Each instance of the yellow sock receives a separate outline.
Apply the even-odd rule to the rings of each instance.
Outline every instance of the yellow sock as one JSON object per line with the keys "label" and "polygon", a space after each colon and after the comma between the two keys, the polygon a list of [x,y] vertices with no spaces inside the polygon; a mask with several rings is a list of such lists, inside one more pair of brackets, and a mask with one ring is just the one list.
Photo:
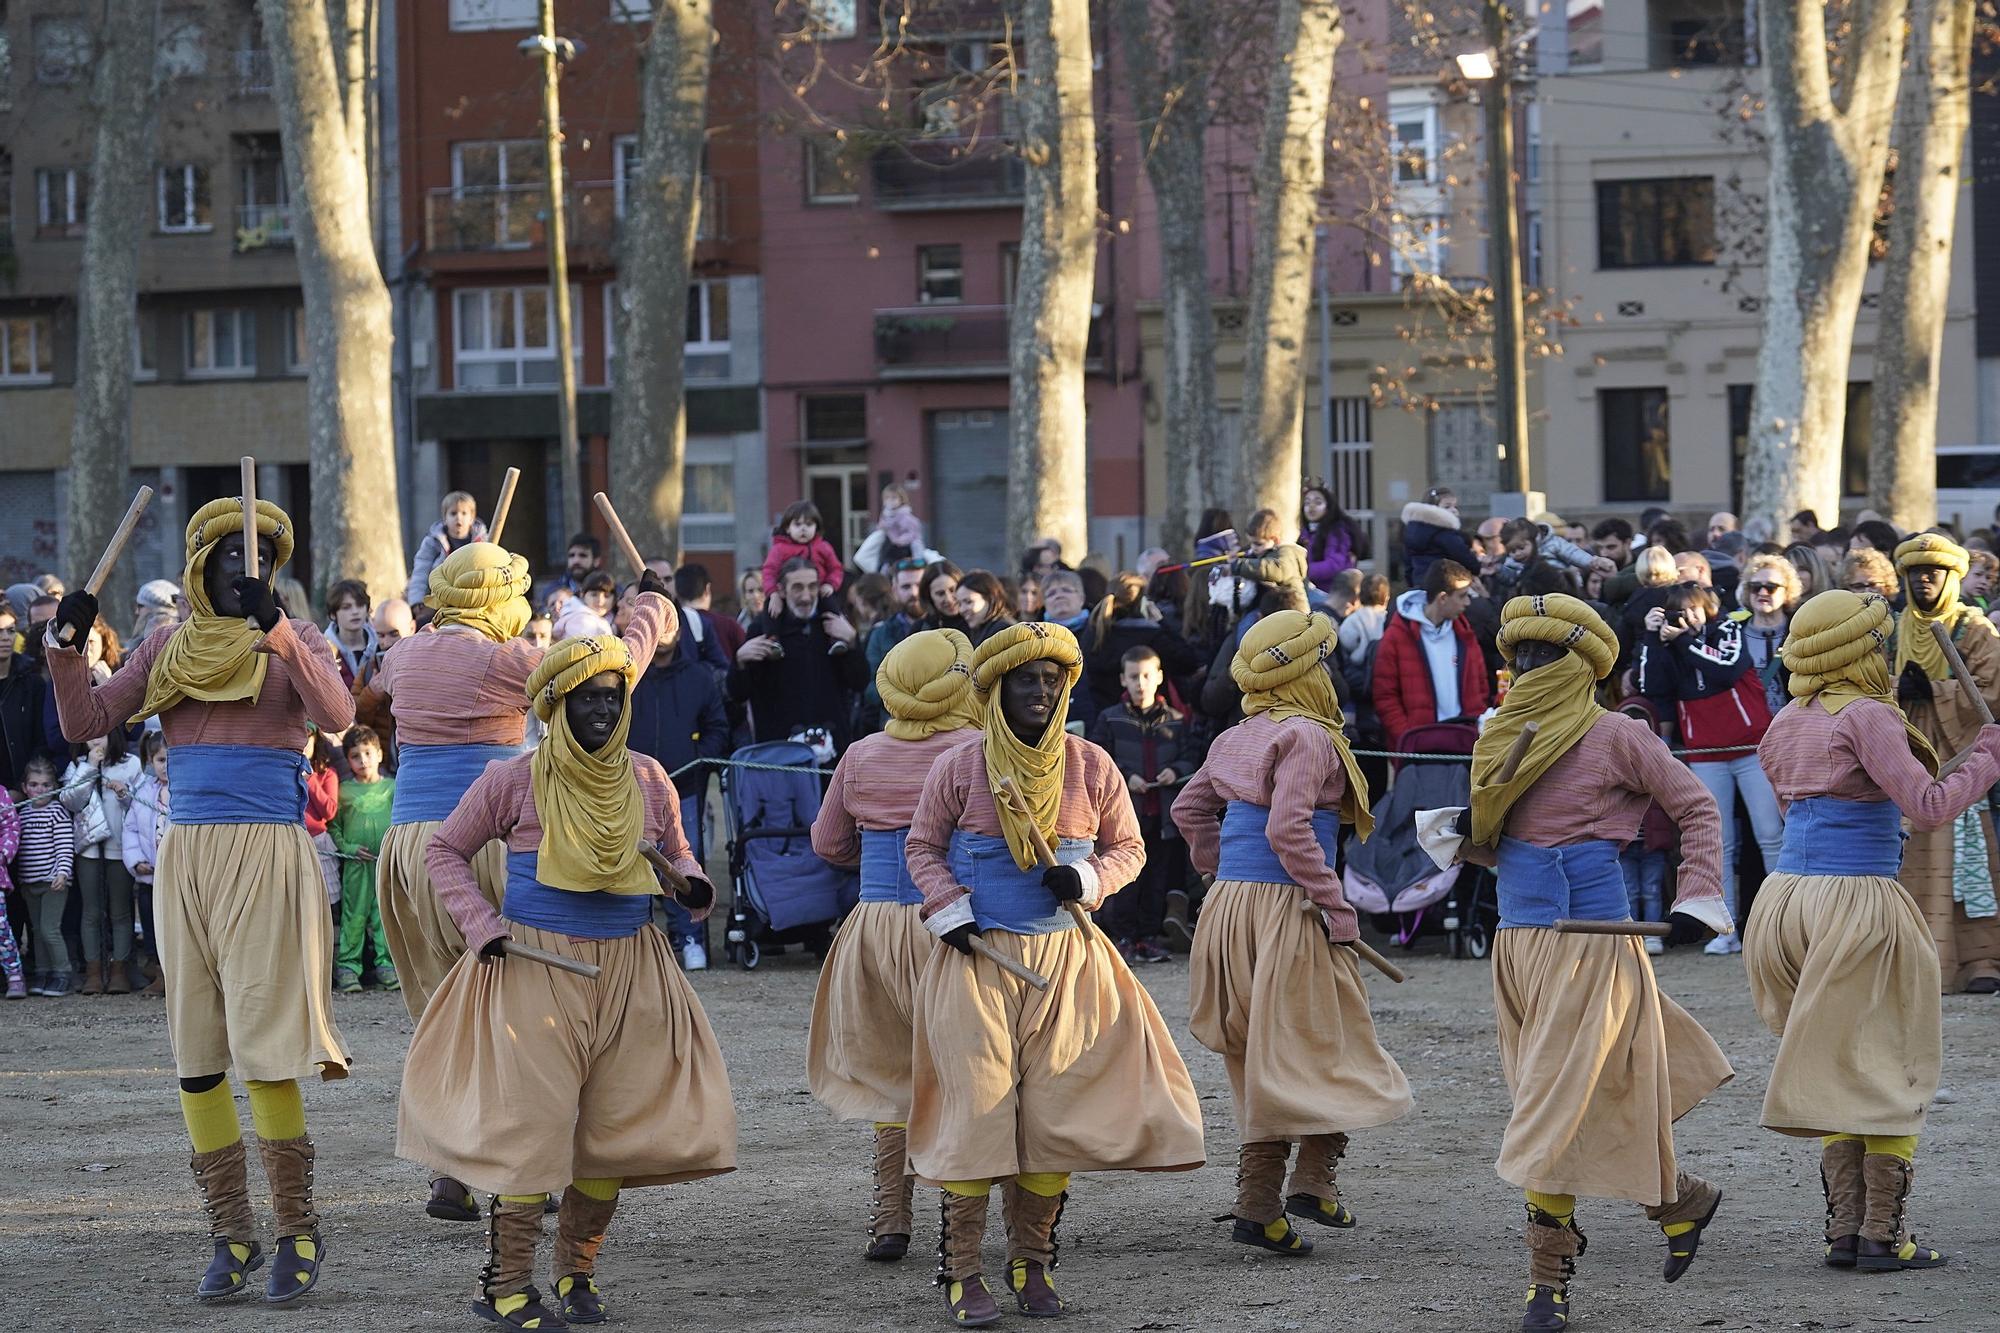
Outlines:
{"label": "yellow sock", "polygon": [[200,1154],[216,1151],[240,1140],[240,1127],[230,1088],[226,1080],[203,1092],[193,1094],[182,1089],[179,1094],[185,1123],[195,1153]]}
{"label": "yellow sock", "polygon": [[1822,1136],[1822,1145],[1829,1147],[1838,1142],[1849,1141],[1866,1142],[1865,1136],[1847,1133],[1836,1133]]}
{"label": "yellow sock", "polygon": [[496,1195],[499,1201],[512,1204],[538,1204],[545,1205],[549,1197],[547,1192],[525,1195]]}
{"label": "yellow sock", "polygon": [[1290,1230],[1287,1220],[1282,1216],[1275,1220],[1262,1225],[1265,1238],[1276,1241],[1284,1238]]}
{"label": "yellow sock", "polygon": [[303,1104],[298,1083],[294,1080],[271,1082],[245,1080],[254,1127],[259,1138],[267,1142],[276,1142],[304,1137],[306,1128]]}
{"label": "yellow sock", "polygon": [[874,1122],[874,1128],[878,1131],[889,1129],[907,1129],[907,1122]]}
{"label": "yellow sock", "polygon": [[616,1199],[622,1184],[622,1178],[577,1178],[572,1181],[572,1185],[577,1191],[594,1200],[608,1202]]}
{"label": "yellow sock", "polygon": [[1531,1190],[1523,1190],[1528,1205],[1552,1216],[1559,1223],[1567,1225],[1574,1219],[1575,1197],[1569,1194],[1549,1194]]}
{"label": "yellow sock", "polygon": [[1045,1172],[1041,1173],[1020,1173],[1015,1178],[1017,1184],[1025,1191],[1044,1197],[1054,1197],[1065,1192],[1071,1176],[1066,1172]]}
{"label": "yellow sock", "polygon": [[1884,1136],[1870,1135],[1864,1137],[1865,1153],[1870,1154],[1895,1156],[1907,1162],[1913,1161],[1918,1136]]}
{"label": "yellow sock", "polygon": [[963,1197],[972,1198],[985,1197],[990,1191],[992,1182],[989,1178],[982,1180],[946,1181],[940,1183],[942,1189],[949,1193]]}

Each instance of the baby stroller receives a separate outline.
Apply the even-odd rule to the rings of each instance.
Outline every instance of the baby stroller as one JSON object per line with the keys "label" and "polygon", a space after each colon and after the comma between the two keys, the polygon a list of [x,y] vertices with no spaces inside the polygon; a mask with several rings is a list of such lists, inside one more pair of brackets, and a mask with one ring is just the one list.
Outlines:
{"label": "baby stroller", "polygon": [[1469,805],[1470,765],[1456,756],[1470,756],[1478,729],[1467,723],[1436,723],[1412,729],[1397,740],[1398,750],[1453,756],[1434,760],[1403,760],[1393,786],[1374,805],[1375,832],[1368,842],[1350,842],[1343,882],[1348,901],[1359,911],[1391,919],[1381,924],[1397,943],[1410,948],[1429,926],[1443,931],[1454,958],[1485,958],[1499,921],[1496,882],[1485,868],[1460,863],[1441,871],[1418,842],[1415,819],[1419,810]]}
{"label": "baby stroller", "polygon": [[757,968],[766,952],[801,945],[824,959],[839,917],[858,899],[858,874],[827,864],[812,851],[809,833],[822,801],[822,778],[812,770],[817,760],[811,747],[791,740],[750,745],[737,750],[732,759],[744,763],[785,766],[786,771],[729,766],[723,772],[724,807],[729,825],[729,852],[733,897],[724,954],[746,970]]}

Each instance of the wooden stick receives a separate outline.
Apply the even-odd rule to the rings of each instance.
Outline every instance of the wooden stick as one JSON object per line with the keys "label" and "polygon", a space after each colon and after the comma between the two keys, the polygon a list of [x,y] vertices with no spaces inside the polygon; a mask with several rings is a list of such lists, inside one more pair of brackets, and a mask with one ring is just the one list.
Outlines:
{"label": "wooden stick", "polygon": [[[99,593],[129,542],[154,493],[152,487],[141,485],[86,583],[84,591],[94,597]],[[58,642],[68,647],[75,637],[74,626],[65,625],[58,635]]]}
{"label": "wooden stick", "polygon": [[648,861],[675,897],[684,901],[690,886],[687,880],[664,854],[651,842],[642,838],[639,843],[639,850],[644,858]]}
{"label": "wooden stick", "polygon": [[1938,621],[1931,621],[1929,627],[1945,656],[1960,687],[1971,698],[1983,725],[1993,725],[1996,720],[1976,681],[1943,624]]}
{"label": "wooden stick", "polygon": [[508,940],[502,945],[505,955],[531,961],[553,969],[567,972],[590,979],[598,977],[601,969],[596,965]]}
{"label": "wooden stick", "polygon": [[[1010,778],[1001,778],[1000,785],[1003,798],[1027,827],[1031,845],[1039,864],[1046,869],[1059,866],[1060,862],[1032,817],[1024,797]],[[1096,921],[1075,900],[1066,900],[1062,904],[1080,928],[1087,930],[1096,928]]]}
{"label": "wooden stick", "polygon": [[968,941],[973,952],[1039,991],[1047,991],[1051,984],[1049,979],[997,950],[978,935],[973,933]]}
{"label": "wooden stick", "polygon": [[1672,924],[1665,922],[1611,921],[1560,919],[1553,924],[1558,933],[1575,934],[1666,937],[1671,934]]}
{"label": "wooden stick", "polygon": [[521,473],[519,468],[510,466],[506,469],[498,500],[489,527],[487,540],[495,545],[499,545]]}
{"label": "wooden stick", "polygon": [[1373,948],[1360,939],[1345,942],[1345,947],[1349,948],[1386,977],[1393,983],[1400,984],[1407,980],[1407,976],[1401,969]]}
{"label": "wooden stick", "polygon": [[1524,725],[1504,759],[1492,785],[1504,787],[1513,781],[1539,729],[1539,722],[1529,720]]}
{"label": "wooden stick", "polygon": [[617,514],[608,496],[600,491],[594,495],[595,505],[606,522],[614,541],[632,567],[635,579],[646,572],[646,564]]}
{"label": "wooden stick", "polygon": [[256,580],[259,576],[259,549],[258,542],[256,465],[253,456],[243,456],[240,460],[240,491],[243,514],[244,572],[246,577]]}

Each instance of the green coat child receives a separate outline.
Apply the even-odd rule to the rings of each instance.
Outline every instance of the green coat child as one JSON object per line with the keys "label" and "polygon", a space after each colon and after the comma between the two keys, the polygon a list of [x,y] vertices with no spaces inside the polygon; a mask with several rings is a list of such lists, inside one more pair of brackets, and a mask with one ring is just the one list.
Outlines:
{"label": "green coat child", "polygon": [[387,991],[401,988],[386,945],[376,887],[377,857],[390,823],[395,780],[381,776],[382,746],[377,732],[359,724],[348,731],[343,747],[353,778],[340,784],[338,812],[327,828],[342,859],[341,927],[335,961],[334,990],[341,993],[360,992],[364,944],[372,941],[376,982]]}

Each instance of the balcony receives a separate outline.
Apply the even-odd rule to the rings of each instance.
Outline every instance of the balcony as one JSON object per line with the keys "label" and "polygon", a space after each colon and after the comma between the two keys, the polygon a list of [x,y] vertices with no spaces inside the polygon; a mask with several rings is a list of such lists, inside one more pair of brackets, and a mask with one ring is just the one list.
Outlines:
{"label": "balcony", "polygon": [[883,35],[898,36],[907,41],[929,42],[977,38],[999,38],[1007,31],[1003,0],[886,0],[886,4],[868,3],[861,6],[866,15],[863,26]]}
{"label": "balcony", "polygon": [[1025,167],[1010,141],[990,138],[982,139],[918,139],[878,150],[869,161],[876,208],[886,211],[944,210],[1019,206],[1024,195]]}
{"label": "balcony", "polygon": [[289,204],[244,204],[236,208],[235,248],[239,254],[277,246],[289,246],[293,243],[292,214]]}
{"label": "balcony", "polygon": [[[875,311],[876,360],[880,377],[886,380],[1004,377],[1009,373],[1009,334],[1011,306],[928,305]],[[1100,306],[1094,307],[1086,349],[1085,371],[1094,372],[1102,370],[1104,330],[1109,313]]]}
{"label": "balcony", "polygon": [[274,88],[274,75],[271,54],[268,50],[242,49],[233,52],[233,95],[239,97],[270,96]]}
{"label": "balcony", "polygon": [[[546,245],[546,187],[539,182],[499,187],[443,187],[430,190],[426,198],[426,248],[435,253],[489,253],[540,249]],[[609,259],[620,230],[626,205],[623,188],[611,181],[571,182],[565,191],[567,239],[572,252],[598,253]],[[727,238],[726,195],[711,178],[703,181],[696,240],[705,242]]]}

